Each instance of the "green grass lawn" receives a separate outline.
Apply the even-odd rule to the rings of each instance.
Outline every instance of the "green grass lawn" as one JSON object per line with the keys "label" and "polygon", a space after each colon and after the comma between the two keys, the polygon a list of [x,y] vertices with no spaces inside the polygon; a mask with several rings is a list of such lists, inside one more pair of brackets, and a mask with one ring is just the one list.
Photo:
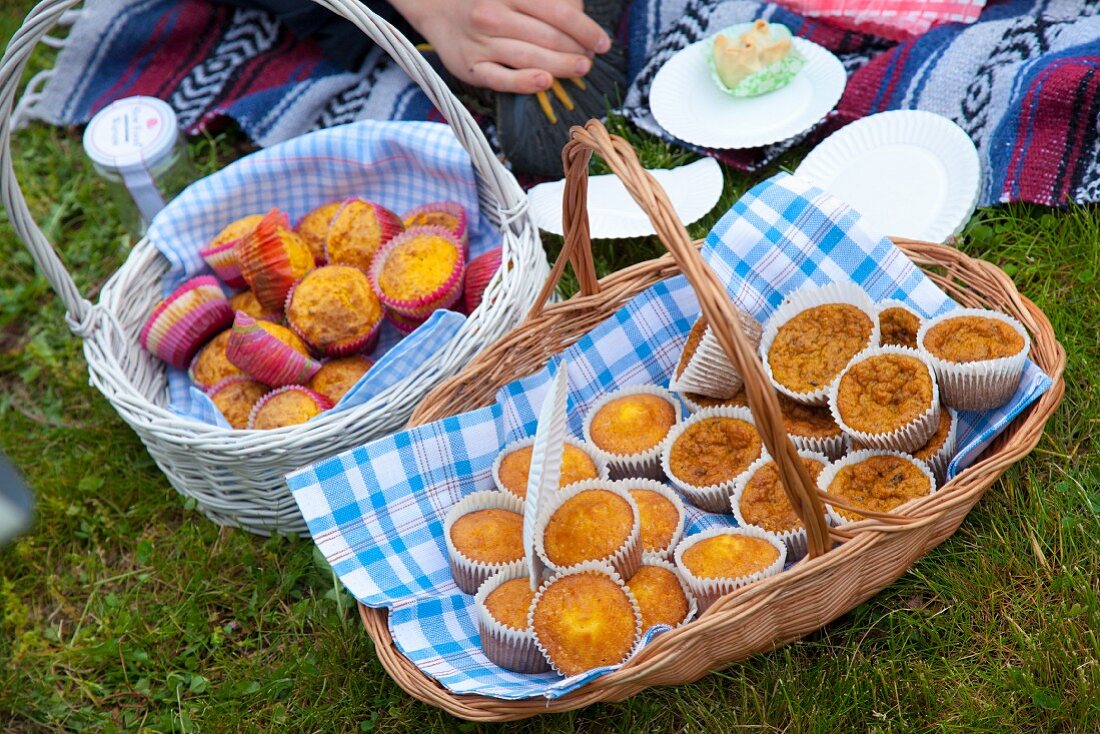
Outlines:
{"label": "green grass lawn", "polygon": [[[135,436],[89,384],[79,342],[65,330],[62,308],[0,213],[0,446],[26,474],[38,495],[38,520],[31,533],[0,552],[0,730],[7,731],[506,731],[718,732],[739,729],[787,731],[1100,731],[1100,458],[1092,437],[1100,428],[1100,209],[1009,206],[979,211],[959,246],[1002,266],[1048,315],[1069,354],[1066,398],[1036,450],[992,487],[955,536],[921,560],[888,590],[802,641],[711,675],[692,685],[650,690],[624,702],[502,727],[474,727],[412,700],[385,676],[351,603],[305,538],[260,538],[211,524],[171,489]],[[16,170],[32,208],[86,295],[94,291],[124,260],[129,246],[74,133],[37,126],[17,134]],[[655,241],[602,243],[596,256],[603,272],[659,254]],[[239,136],[228,133],[191,143],[202,171],[211,171],[242,152]],[[618,126],[636,142],[649,166],[683,162],[690,156]],[[10,35],[31,3],[17,0],[0,9],[0,38]],[[730,174],[723,209],[756,177]],[[720,212],[693,228],[699,235]]]}

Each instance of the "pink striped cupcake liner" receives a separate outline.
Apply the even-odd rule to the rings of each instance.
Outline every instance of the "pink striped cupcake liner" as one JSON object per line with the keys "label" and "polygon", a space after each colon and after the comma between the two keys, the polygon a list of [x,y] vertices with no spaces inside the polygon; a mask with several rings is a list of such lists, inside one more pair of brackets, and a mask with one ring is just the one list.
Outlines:
{"label": "pink striped cupcake liner", "polygon": [[226,328],[233,320],[233,312],[217,280],[212,276],[199,276],[185,282],[163,301],[159,302],[142,328],[139,339],[143,348],[178,369],[186,370],[197,351],[218,333]]}
{"label": "pink striped cupcake liner", "polygon": [[[310,330],[295,320],[292,306],[296,293],[303,282],[323,271],[328,272],[332,269],[345,269],[364,280],[362,284],[368,298],[373,299],[377,298],[369,281],[362,272],[349,266],[337,265],[327,265],[312,271],[294,284],[287,295],[285,309],[286,319],[289,326],[310,348],[314,353],[327,357],[336,357],[371,351],[376,347],[384,314],[382,305],[376,301],[378,316],[367,332],[330,342],[324,342],[309,334]],[[355,319],[366,309],[355,308],[352,304],[348,304],[341,316],[346,317],[346,322]],[[335,286],[323,290],[322,297],[338,296]]]}
{"label": "pink striped cupcake liner", "polygon": [[321,362],[301,353],[288,344],[267,331],[261,323],[242,312],[237,312],[227,350],[227,356],[230,361],[258,380],[274,387],[307,383],[321,367]]}
{"label": "pink striped cupcake liner", "polygon": [[291,392],[301,393],[312,399],[319,409],[319,413],[329,409],[333,406],[333,402],[323,395],[300,385],[287,385],[271,391],[256,402],[250,413],[247,426],[248,429],[255,429],[256,420],[261,410],[273,400],[284,394]]}
{"label": "pink striped cupcake liner", "polygon": [[441,226],[448,230],[456,240],[462,245],[464,253],[468,255],[468,218],[465,208],[453,201],[439,201],[418,206],[403,214],[403,225],[407,229],[425,226]]}

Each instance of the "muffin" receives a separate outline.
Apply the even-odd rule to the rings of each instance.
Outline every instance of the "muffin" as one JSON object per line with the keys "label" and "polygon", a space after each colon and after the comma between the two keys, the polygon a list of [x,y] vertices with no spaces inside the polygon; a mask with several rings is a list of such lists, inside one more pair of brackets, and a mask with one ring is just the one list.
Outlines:
{"label": "muffin", "polygon": [[735,480],[763,453],[763,444],[749,409],[730,407],[706,409],[695,414],[671,433],[662,453],[662,463],[665,472],[673,483],[693,505],[708,512],[731,513],[729,500]]}
{"label": "muffin", "polygon": [[378,331],[383,319],[382,307],[374,293],[365,274],[353,266],[329,265],[313,270],[294,285],[288,295],[286,310],[287,321],[293,330],[316,352],[328,356],[341,356],[371,349],[377,341]]}
{"label": "muffin", "polygon": [[211,388],[207,393],[216,407],[231,426],[236,429],[247,429],[250,415],[256,403],[271,390],[268,386],[247,376],[237,376],[227,378]]}
{"label": "muffin", "polygon": [[294,283],[315,267],[313,256],[305,242],[287,226],[286,215],[273,208],[259,223],[253,233],[240,242],[237,249],[242,275],[258,301],[266,312],[283,312],[288,292]]}
{"label": "muffin", "polygon": [[661,482],[649,479],[622,479],[616,483],[627,490],[639,509],[640,534],[643,551],[643,557],[646,561],[654,559],[671,559],[672,553],[682,534],[686,518],[683,502],[677,494]]}
{"label": "muffin", "polygon": [[628,493],[615,483],[603,480],[588,480],[570,486],[547,499],[536,524],[535,550],[547,566],[558,571],[569,569],[588,561],[606,562],[625,578],[633,575],[641,560],[642,550],[638,507]]}
{"label": "muffin", "polygon": [[957,309],[942,316],[926,321],[918,335],[920,350],[927,356],[935,371],[944,404],[955,409],[980,411],[992,409],[1007,403],[1016,391],[1022,376],[1030,346],[1030,340],[1026,331],[1018,321],[999,312],[976,309]]}
{"label": "muffin", "polygon": [[697,602],[700,612],[704,611],[722,596],[754,581],[774,575],[782,569],[786,559],[786,547],[775,535],[754,527],[733,528],[716,527],[688,537],[681,541],[674,554],[675,565]]}
{"label": "muffin", "polygon": [[818,452],[834,460],[842,455],[845,449],[845,435],[833,416],[828,406],[816,406],[806,405],[793,400],[781,393],[777,394],[786,432],[797,449]]}
{"label": "muffin", "polygon": [[731,397],[727,399],[715,398],[696,393],[686,392],[680,392],[679,395],[693,414],[707,408],[718,407],[748,407],[747,397],[743,385],[741,390]]}
{"label": "muffin", "polygon": [[912,451],[925,444],[935,431],[939,421],[940,405],[939,391],[933,370],[916,351],[905,347],[889,346],[868,349],[853,359],[830,389],[829,407],[837,423],[846,434],[865,445],[876,448]]}
{"label": "muffin", "polygon": [[402,333],[407,335],[412,333],[428,320],[431,316],[420,319],[413,319],[405,317],[389,309],[385,309],[385,315],[388,321],[392,324]]}
{"label": "muffin", "polygon": [[464,249],[468,249],[468,220],[466,211],[461,205],[453,201],[442,201],[421,205],[405,213],[402,219],[405,229],[427,226],[438,226],[448,231],[452,236]]}
{"label": "muffin", "polygon": [[537,646],[534,635],[529,626],[529,617],[535,594],[526,570],[520,566],[499,571],[481,584],[475,596],[475,610],[482,649],[488,659],[503,668],[521,673],[541,673],[549,670],[550,666]]}
{"label": "muffin", "polygon": [[289,385],[270,391],[254,405],[249,417],[247,429],[266,430],[301,424],[306,422],[332,407],[332,403],[326,397],[299,385]]}
{"label": "muffin", "polygon": [[886,346],[891,345],[907,347],[913,349],[917,349],[917,334],[923,321],[921,317],[911,308],[900,301],[889,300],[878,303],[878,318],[881,345]]}
{"label": "muffin", "polygon": [[[716,398],[729,399],[743,388],[742,377],[718,342],[704,316],[700,316],[693,325],[669,387],[679,392],[691,392]],[[754,351],[758,348],[761,336],[761,325],[753,316],[735,306],[740,328]]]}
{"label": "muffin", "polygon": [[652,385],[642,385],[619,390],[606,394],[592,405],[585,418],[583,428],[585,438],[607,462],[612,478],[637,477],[661,479],[660,453],[662,444],[671,428],[680,421],[680,407],[674,396],[666,390]]}
{"label": "muffin", "polygon": [[274,387],[306,384],[319,370],[322,364],[310,357],[306,344],[291,330],[271,322],[254,320],[242,312],[237,312],[225,352],[229,361],[254,378]]}
{"label": "muffin", "polygon": [[344,396],[374,364],[372,360],[362,355],[353,355],[345,357],[335,358],[324,362],[308,383],[309,388],[326,396],[335,404],[339,402]]}
{"label": "muffin", "polygon": [[[936,488],[935,480],[929,469],[921,462],[901,452],[873,450],[854,451],[823,471],[818,480],[818,488],[856,508],[879,513],[887,513],[909,501],[933,493]],[[861,520],[865,517],[857,511],[827,504],[827,508],[832,520],[837,524]]]}
{"label": "muffin", "polygon": [[228,377],[244,375],[243,371],[227,359],[226,350],[232,329],[225,329],[204,346],[196,355],[190,364],[189,373],[190,378],[200,389],[208,390]]}
{"label": "muffin", "polygon": [[954,408],[943,408],[940,413],[940,418],[935,432],[925,445],[912,452],[914,457],[926,463],[935,477],[939,486],[947,481],[947,468],[955,453],[958,427],[958,415]]}
{"label": "muffin", "polygon": [[[807,536],[804,524],[792,507],[782,483],[776,463],[770,456],[763,456],[748,468],[736,483],[731,498],[731,504],[734,516],[740,527],[754,526],[777,535],[787,546],[789,560],[800,560],[807,551]],[[829,463],[824,455],[807,451],[800,451],[799,455],[815,487],[819,476]]]}
{"label": "muffin", "polygon": [[313,255],[316,266],[326,265],[326,244],[332,220],[343,205],[344,201],[335,201],[320,206],[310,211],[301,218],[295,229],[297,233],[305,242]]}
{"label": "muffin", "polygon": [[539,648],[554,670],[565,676],[576,675],[595,668],[620,664],[628,658],[640,637],[641,617],[635,599],[615,571],[603,564],[591,563],[573,570],[556,574],[541,586],[532,605],[529,622]]}
{"label": "muffin", "polygon": [[368,273],[375,254],[396,235],[403,231],[403,226],[396,214],[373,202],[358,198],[350,198],[344,202],[331,220],[325,247],[326,261],[330,264],[340,264],[354,266]]}
{"label": "muffin", "polygon": [[652,626],[661,625],[676,627],[688,621],[695,612],[695,600],[683,581],[675,567],[670,562],[659,560],[647,560],[626,584],[636,599],[642,619],[641,633],[644,635]]}
{"label": "muffin", "polygon": [[439,227],[420,227],[396,236],[378,251],[369,271],[372,287],[387,309],[407,319],[424,319],[437,309],[451,307],[461,295],[465,265],[465,258],[460,244],[445,230]]}
{"label": "muffin", "polygon": [[230,305],[234,312],[241,311],[255,319],[277,322],[281,322],[283,318],[282,308],[278,311],[266,311],[256,298],[252,291],[246,289],[236,294],[229,298]]}
{"label": "muffin", "polygon": [[496,247],[474,258],[467,264],[463,297],[463,302],[466,314],[472,314],[481,304],[484,292],[501,266],[503,251],[503,247]]}
{"label": "muffin", "polygon": [[[498,489],[512,494],[521,499],[526,499],[528,479],[533,451],[534,437],[527,437],[511,443],[498,454],[493,466],[493,479]],[[607,479],[607,465],[583,442],[572,439],[566,439],[563,450],[559,488],[563,488],[580,481],[591,479]]]}
{"label": "muffin", "polygon": [[766,322],[759,352],[766,372],[776,389],[799,402],[812,405],[824,405],[827,401],[828,387],[858,352],[878,343],[879,335],[875,307],[863,291],[853,284],[836,283],[821,287],[802,288],[792,293]]}
{"label": "muffin", "polygon": [[162,360],[178,369],[186,370],[197,351],[217,334],[229,326],[233,320],[233,312],[216,279],[211,276],[198,276],[183,283],[165,299],[157,303],[142,329],[139,340],[142,347]]}
{"label": "muffin", "polygon": [[523,519],[523,503],[509,494],[493,491],[480,491],[468,495],[454,505],[444,519],[444,534],[451,570],[457,585],[464,593],[475,594],[482,583],[491,575],[505,569],[522,569],[524,554],[522,537]]}
{"label": "muffin", "polygon": [[264,216],[256,214],[244,217],[233,222],[227,226],[204,248],[199,251],[200,256],[214,271],[218,278],[231,288],[246,288],[246,282],[242,274],[238,260],[237,248],[240,242],[253,232]]}

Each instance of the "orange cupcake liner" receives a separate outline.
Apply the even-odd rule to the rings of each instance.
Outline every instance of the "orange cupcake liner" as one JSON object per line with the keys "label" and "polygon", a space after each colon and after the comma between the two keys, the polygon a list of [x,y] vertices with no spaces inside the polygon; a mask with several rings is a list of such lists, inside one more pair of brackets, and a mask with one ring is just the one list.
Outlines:
{"label": "orange cupcake liner", "polygon": [[[446,229],[436,226],[411,228],[395,237],[375,253],[368,275],[377,295],[387,309],[409,320],[426,319],[435,310],[452,306],[461,295],[465,271],[465,258],[462,247]],[[435,290],[427,295],[411,300],[395,299],[385,294],[379,284],[379,278],[386,261],[398,247],[412,238],[424,235],[434,236],[446,240],[456,248],[458,255],[453,270],[448,279]]]}
{"label": "orange cupcake liner", "polygon": [[[282,225],[287,222],[285,214],[274,208],[263,219],[252,234],[241,243],[238,254],[242,274],[262,307],[268,311],[281,311],[285,304],[287,294],[292,286],[304,273],[295,272],[287,247],[299,246],[308,252],[308,247],[295,232]],[[313,268],[313,257],[310,253],[310,262],[306,272]]]}

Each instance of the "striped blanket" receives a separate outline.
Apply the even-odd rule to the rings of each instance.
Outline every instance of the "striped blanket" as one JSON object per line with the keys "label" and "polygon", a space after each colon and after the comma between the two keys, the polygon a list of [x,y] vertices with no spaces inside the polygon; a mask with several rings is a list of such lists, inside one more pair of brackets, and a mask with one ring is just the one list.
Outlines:
{"label": "striped blanket", "polygon": [[[648,112],[647,90],[658,68],[679,49],[731,23],[763,17],[786,24],[797,33],[834,51],[850,73],[847,89],[836,109],[816,130],[780,145],[744,151],[701,151],[750,171],[771,162],[795,144],[816,140],[854,119],[888,109],[923,109],[949,117],[967,131],[978,146],[983,166],[982,204],[1022,201],[1051,205],[1100,200],[1100,0],[1005,0],[989,3],[974,24],[947,23],[900,44],[803,18],[777,5],[733,0],[634,0],[626,35],[632,81],[621,112],[641,128],[667,138]],[[169,100],[188,132],[199,132],[228,117],[236,120],[252,139],[264,147],[311,130],[359,119],[440,119],[427,98],[388,58],[375,49],[358,72],[349,72],[326,60],[313,43],[298,41],[266,13],[211,5],[207,0],[96,0],[80,13],[44,87],[32,83],[19,112],[23,116],[60,124],[80,124],[116,97],[145,93]]]}

